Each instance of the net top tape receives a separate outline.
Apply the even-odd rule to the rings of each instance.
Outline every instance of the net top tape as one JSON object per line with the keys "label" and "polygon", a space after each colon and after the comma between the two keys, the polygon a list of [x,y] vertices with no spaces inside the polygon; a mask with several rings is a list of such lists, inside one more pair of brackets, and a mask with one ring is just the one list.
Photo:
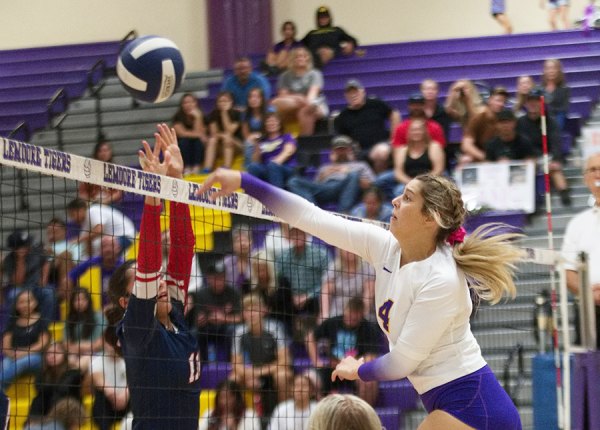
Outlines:
{"label": "net top tape", "polygon": [[[247,194],[236,192],[228,196],[218,197],[215,201],[209,200],[209,194],[215,189],[196,195],[201,184],[193,182],[145,172],[139,169],[105,162],[57,150],[15,140],[0,137],[1,148],[0,155],[0,164],[49,175],[139,194],[216,210],[222,210],[241,215],[273,221],[281,221],[263,204]],[[387,228],[388,224],[382,222],[341,215],[347,218],[359,221],[372,223]]]}

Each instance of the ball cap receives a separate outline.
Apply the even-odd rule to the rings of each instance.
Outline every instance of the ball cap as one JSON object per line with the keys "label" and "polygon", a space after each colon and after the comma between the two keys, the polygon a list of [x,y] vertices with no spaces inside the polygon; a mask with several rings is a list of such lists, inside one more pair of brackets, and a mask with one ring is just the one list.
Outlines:
{"label": "ball cap", "polygon": [[408,103],[424,103],[425,101],[425,99],[422,93],[418,92],[416,93],[414,93],[409,96]]}
{"label": "ball cap", "polygon": [[221,274],[225,273],[225,265],[223,261],[222,260],[218,260],[210,264],[206,269],[206,274]]}
{"label": "ball cap", "polygon": [[346,82],[345,86],[345,90],[358,89],[364,89],[364,87],[361,82],[357,79],[350,79]]}
{"label": "ball cap", "polygon": [[25,246],[29,246],[32,242],[31,237],[28,232],[21,230],[16,230],[10,234],[7,239],[7,245],[9,249],[14,250]]}
{"label": "ball cap", "polygon": [[333,138],[331,142],[332,149],[345,147],[343,148],[352,148],[354,145],[354,141],[349,136],[343,135],[338,135]]}
{"label": "ball cap", "polygon": [[320,6],[316,11],[317,17],[330,17],[330,12],[328,7],[324,6]]}
{"label": "ball cap", "polygon": [[498,112],[496,116],[498,121],[512,121],[516,119],[514,112],[510,109],[503,109],[499,112]]}

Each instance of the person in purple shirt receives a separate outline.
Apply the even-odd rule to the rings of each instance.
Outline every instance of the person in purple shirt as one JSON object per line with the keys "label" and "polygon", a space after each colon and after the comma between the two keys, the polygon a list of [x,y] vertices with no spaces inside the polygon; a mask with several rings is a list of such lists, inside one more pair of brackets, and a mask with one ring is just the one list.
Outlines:
{"label": "person in purple shirt", "polygon": [[301,42],[296,39],[297,31],[296,24],[292,21],[285,21],[281,27],[281,32],[282,40],[274,45],[269,51],[263,64],[262,65],[262,70],[269,75],[275,76],[287,69],[289,61],[289,54],[292,49],[298,47],[303,46],[302,42]]}
{"label": "person in purple shirt", "polygon": [[262,137],[253,136],[251,141],[254,146],[252,161],[247,167],[247,171],[271,184],[283,189],[287,181],[294,173],[295,159],[294,155],[297,148],[295,139],[290,134],[284,133],[281,121],[277,113],[271,112],[266,115],[263,124],[263,130]]}
{"label": "person in purple shirt", "polygon": [[225,284],[234,288],[242,294],[250,293],[251,283],[251,262],[252,240],[252,233],[250,227],[245,224],[238,224],[233,227],[231,232],[232,242],[232,253],[227,255],[223,259],[223,264],[225,268]]}

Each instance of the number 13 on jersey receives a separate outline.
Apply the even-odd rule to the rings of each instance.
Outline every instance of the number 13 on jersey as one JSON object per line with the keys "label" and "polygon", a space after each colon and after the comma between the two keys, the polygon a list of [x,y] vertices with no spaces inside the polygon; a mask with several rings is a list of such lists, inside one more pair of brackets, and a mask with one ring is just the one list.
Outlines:
{"label": "number 13 on jersey", "polygon": [[392,307],[394,303],[391,299],[389,299],[385,302],[379,307],[377,315],[378,315],[382,322],[382,326],[387,333],[389,333],[389,314]]}

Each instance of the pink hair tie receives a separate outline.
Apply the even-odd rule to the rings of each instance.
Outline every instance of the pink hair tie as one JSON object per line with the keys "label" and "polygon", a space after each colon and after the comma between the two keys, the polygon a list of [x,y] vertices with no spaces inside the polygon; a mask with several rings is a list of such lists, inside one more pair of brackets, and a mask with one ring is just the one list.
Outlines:
{"label": "pink hair tie", "polygon": [[451,246],[453,246],[457,243],[463,243],[466,235],[466,230],[462,226],[460,227],[450,234],[446,240]]}

